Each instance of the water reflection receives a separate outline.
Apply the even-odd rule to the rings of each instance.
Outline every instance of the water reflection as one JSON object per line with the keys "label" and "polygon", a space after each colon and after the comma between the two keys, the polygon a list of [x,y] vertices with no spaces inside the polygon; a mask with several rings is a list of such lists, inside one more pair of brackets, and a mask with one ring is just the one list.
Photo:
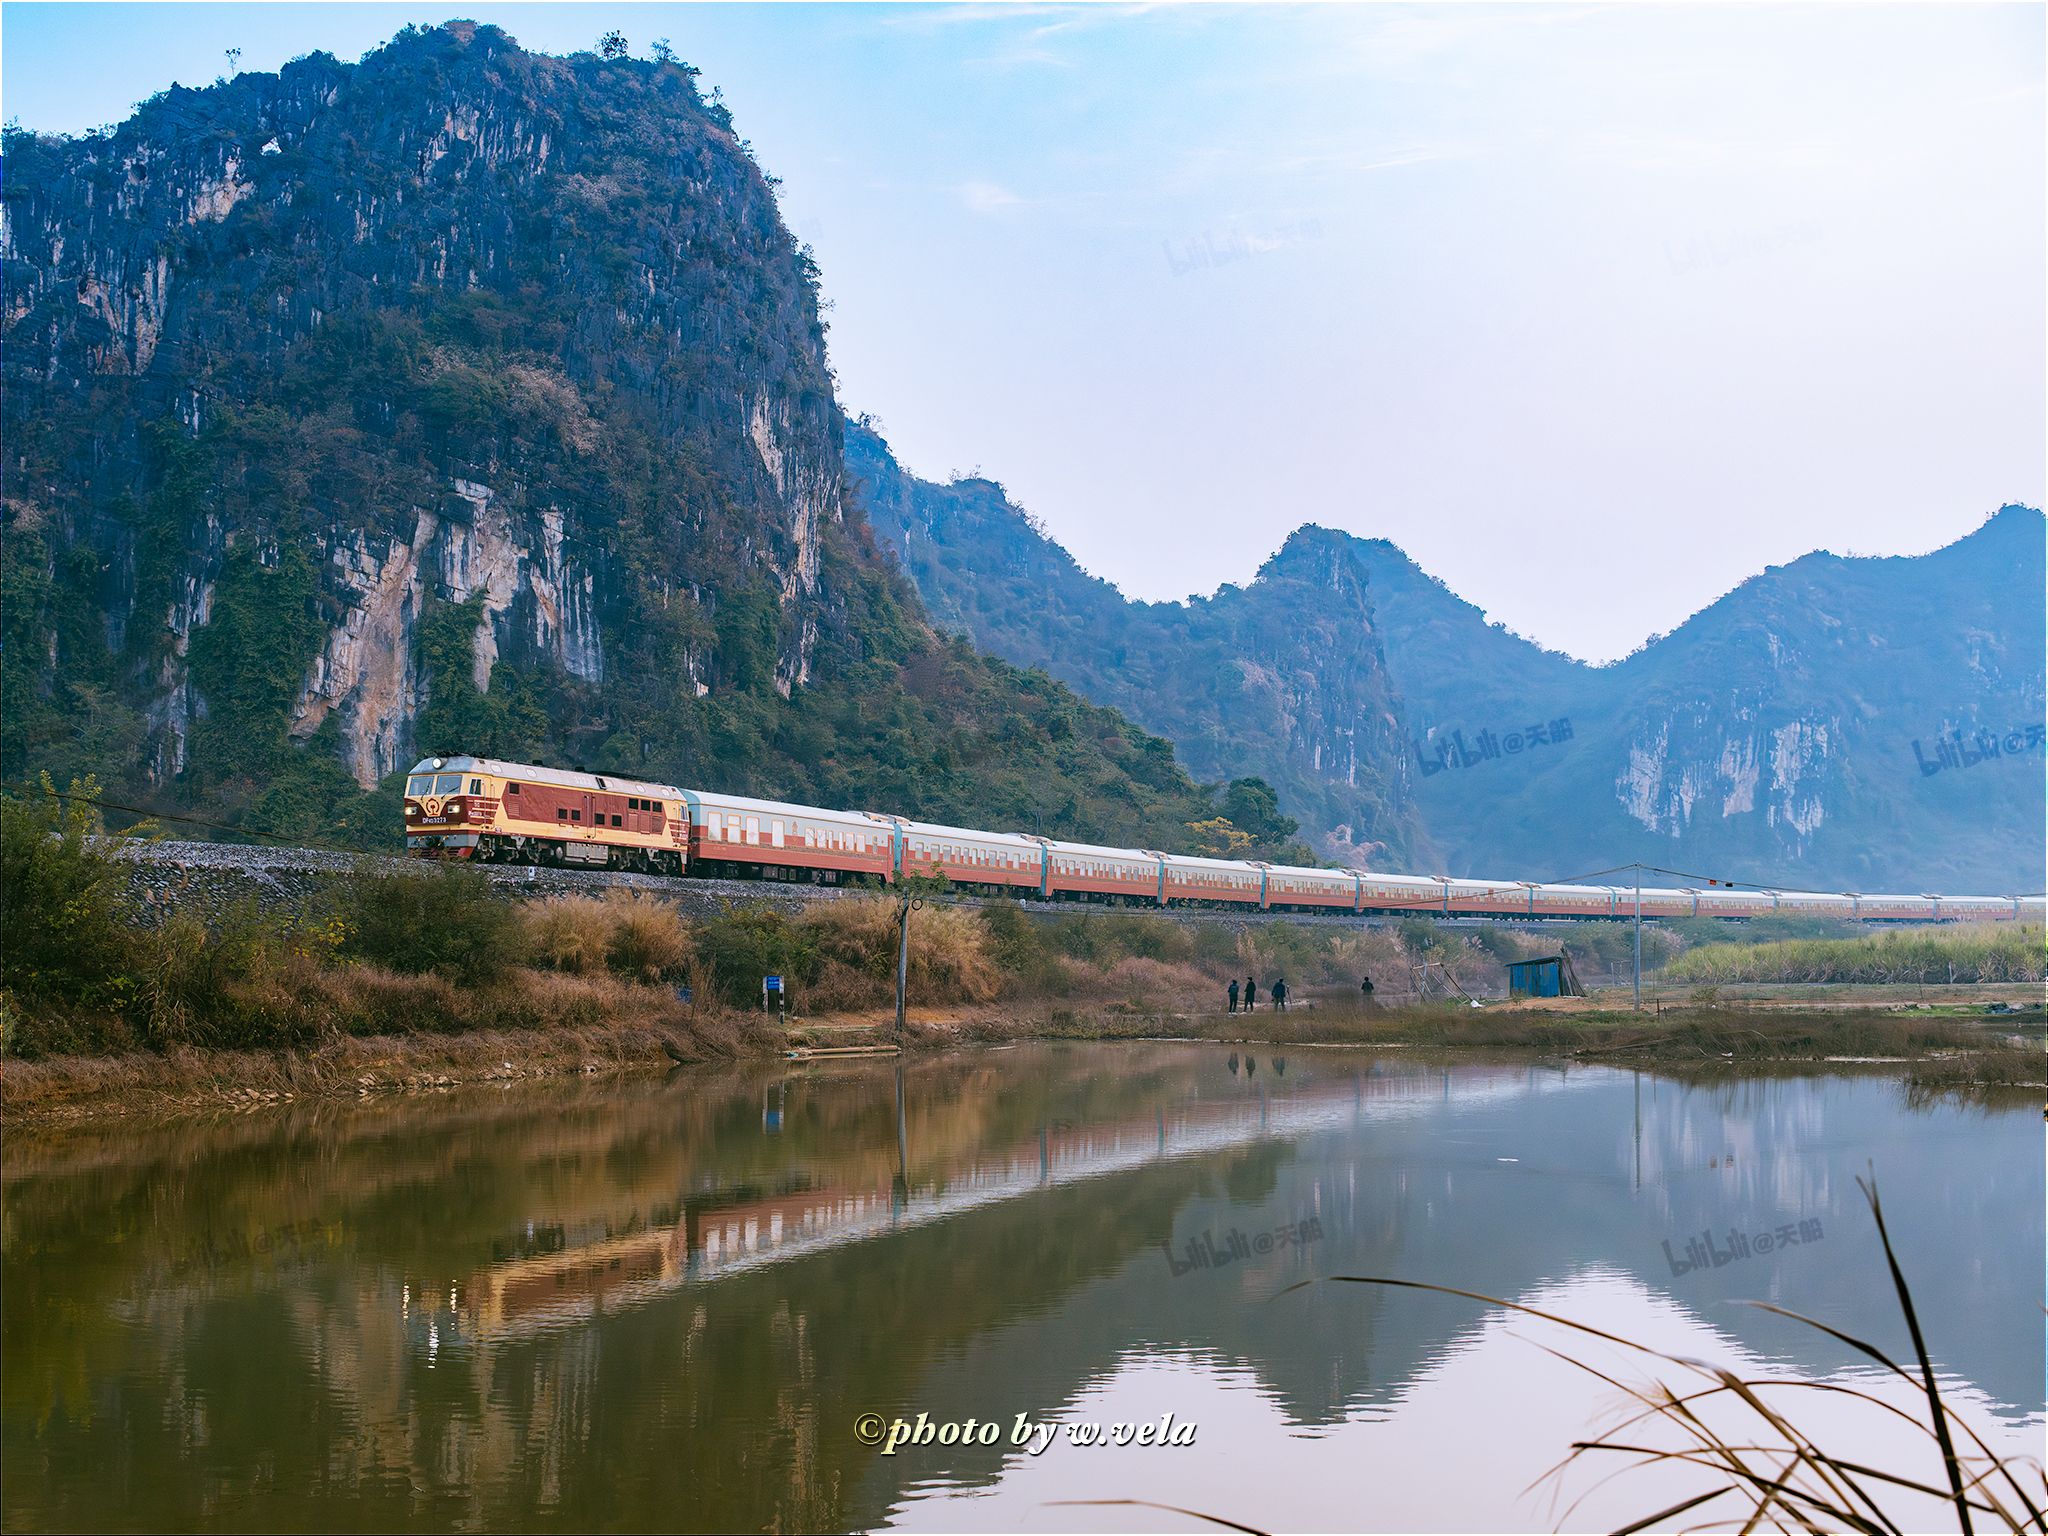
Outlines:
{"label": "water reflection", "polygon": [[[526,1087],[9,1142],[0,1244],[7,1525],[499,1526],[826,1530],[918,1519],[953,1490],[998,1490],[1002,1524],[1028,1523],[1015,1498],[1087,1496],[1162,1475],[1158,1451],[1052,1451],[1024,1469],[1005,1445],[880,1456],[851,1433],[861,1412],[949,1419],[1072,1415],[1099,1398],[1207,1419],[1202,1458],[1277,1455],[1302,1436],[1364,1436],[1358,1454],[1287,1455],[1289,1491],[1238,1511],[1300,1527],[1415,1526],[1454,1480],[1462,1524],[1527,1525],[1518,1489],[1462,1469],[1457,1448],[1416,1438],[1426,1391],[1484,1332],[1471,1304],[1419,1293],[1323,1286],[1270,1301],[1290,1281],[1339,1271],[1402,1275],[1700,1325],[1755,1359],[1820,1376],[1853,1363],[1822,1336],[1725,1303],[1757,1296],[1899,1345],[1888,1285],[1852,1179],[1873,1158],[1943,1367],[2017,1432],[2041,1422],[2040,1361],[2009,1342],[2035,1328],[2043,1200],[2038,1138],[2027,1112],[1909,1105],[1882,1077],[1748,1079],[1709,1087],[1603,1069],[1438,1063],[1326,1050],[1247,1057],[1193,1045],[1013,1048],[937,1059],[738,1071],[724,1078]],[[1497,1431],[1553,1459],[1577,1427],[1539,1412]],[[1385,1521],[1358,1507],[1353,1468],[1399,1442],[1404,1454],[1378,1470]],[[1801,1233],[1806,1239],[1735,1257],[1725,1234]],[[1700,1233],[1725,1261],[1676,1269]]]}

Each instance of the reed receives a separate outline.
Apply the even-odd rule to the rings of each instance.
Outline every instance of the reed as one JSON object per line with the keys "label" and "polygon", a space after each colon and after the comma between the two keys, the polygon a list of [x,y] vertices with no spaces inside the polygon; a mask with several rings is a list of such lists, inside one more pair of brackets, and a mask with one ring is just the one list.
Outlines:
{"label": "reed", "polygon": [[2039,925],[1975,924],[1943,929],[1922,928],[1834,939],[1797,939],[1755,944],[1705,944],[1674,958],[1663,974],[1668,982],[1710,984],[1742,982],[1815,983],[2022,983],[2043,981],[2043,928]]}
{"label": "reed", "polygon": [[636,980],[653,981],[686,973],[692,953],[688,930],[672,905],[642,891],[612,890],[600,897],[561,896],[528,903],[517,909],[525,958],[543,968],[571,974],[589,975],[607,972]]}
{"label": "reed", "polygon": [[[1940,1391],[1918,1310],[1889,1234],[1874,1176],[1857,1180],[1871,1213],[1888,1275],[1914,1353],[1903,1364],[1881,1348],[1824,1322],[1762,1301],[1747,1304],[1818,1330],[1872,1362],[1910,1408],[1864,1386],[1740,1372],[1658,1349],[1553,1312],[1452,1286],[1387,1276],[1340,1275],[1288,1285],[1276,1297],[1322,1283],[1359,1284],[1456,1296],[1538,1319],[1581,1337],[1620,1348],[1653,1368],[1633,1382],[1565,1352],[1561,1358],[1623,1394],[1630,1410],[1611,1430],[1573,1442],[1548,1476],[1555,1481],[1583,1460],[1620,1462],[1613,1475],[1676,1464],[1708,1473],[1706,1489],[1619,1527],[1614,1536],[1627,1536],[1689,1516],[1692,1526],[1813,1533],[1836,1530],[1899,1536],[1905,1516],[1896,1507],[1903,1492],[1945,1504],[1965,1536],[1981,1529],[2048,1536],[2048,1479],[2036,1457],[2000,1457]],[[1852,1447],[1824,1445],[1800,1427],[1793,1403],[1815,1393],[1844,1395],[1911,1424],[1926,1442],[1925,1465],[1870,1465]],[[1083,1505],[1143,1505],[1249,1534],[1258,1528],[1203,1512],[1141,1500],[1066,1500]],[[1568,1522],[1583,1497],[1559,1518]]]}

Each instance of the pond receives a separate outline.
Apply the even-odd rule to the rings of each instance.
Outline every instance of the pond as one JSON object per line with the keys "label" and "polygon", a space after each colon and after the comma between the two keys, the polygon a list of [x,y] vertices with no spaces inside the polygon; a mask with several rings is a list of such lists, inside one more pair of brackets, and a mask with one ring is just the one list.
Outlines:
{"label": "pond", "polygon": [[[1660,1348],[1813,1383],[1867,1384],[1879,1374],[1846,1344],[1738,1301],[1759,1298],[1908,1355],[1910,1349],[1858,1177],[1873,1172],[1946,1392],[1997,1451],[2038,1454],[2044,1426],[2040,1307],[2044,1196],[2038,1106],[1916,1102],[1880,1071],[1705,1080],[1529,1060],[1441,1061],[1412,1052],[1146,1043],[1020,1046],[934,1055],[525,1084],[8,1136],[0,1249],[5,1527],[103,1528],[1175,1530],[1196,1522],[1152,1508],[1067,1502],[1150,1499],[1274,1530],[1600,1529],[1652,1513],[1685,1489],[1682,1470],[1579,1466],[1544,1481],[1578,1435],[1621,1418],[1623,1393],[1550,1351],[1597,1360],[1618,1381],[1662,1366],[1487,1301],[1322,1279],[1354,1274],[1434,1282],[1564,1315]],[[1836,1449],[1939,1478],[1932,1452],[1843,1399],[1819,1410]]]}

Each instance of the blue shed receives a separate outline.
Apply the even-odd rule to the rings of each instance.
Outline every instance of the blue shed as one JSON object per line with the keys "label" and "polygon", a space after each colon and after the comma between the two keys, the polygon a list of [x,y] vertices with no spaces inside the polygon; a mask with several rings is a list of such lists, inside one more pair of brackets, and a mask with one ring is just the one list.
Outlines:
{"label": "blue shed", "polygon": [[1509,996],[1547,997],[1584,995],[1567,956],[1558,954],[1528,958],[1508,964]]}

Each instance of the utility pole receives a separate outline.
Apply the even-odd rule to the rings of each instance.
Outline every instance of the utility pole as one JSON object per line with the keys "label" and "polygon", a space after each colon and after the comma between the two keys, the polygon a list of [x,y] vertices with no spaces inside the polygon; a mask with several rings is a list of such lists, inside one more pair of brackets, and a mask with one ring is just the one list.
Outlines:
{"label": "utility pole", "polygon": [[903,1044],[903,998],[909,989],[909,912],[912,907],[922,907],[924,903],[921,898],[902,895],[897,900],[897,1048]]}
{"label": "utility pole", "polygon": [[906,1034],[906,1003],[909,923],[914,900],[910,897],[903,896],[899,898],[899,952],[896,979],[896,1030],[899,1048]]}
{"label": "utility pole", "polygon": [[1633,931],[1634,1011],[1641,1012],[1641,921],[1642,915],[1641,880],[1642,866],[1638,862],[1635,867],[1635,886]]}

